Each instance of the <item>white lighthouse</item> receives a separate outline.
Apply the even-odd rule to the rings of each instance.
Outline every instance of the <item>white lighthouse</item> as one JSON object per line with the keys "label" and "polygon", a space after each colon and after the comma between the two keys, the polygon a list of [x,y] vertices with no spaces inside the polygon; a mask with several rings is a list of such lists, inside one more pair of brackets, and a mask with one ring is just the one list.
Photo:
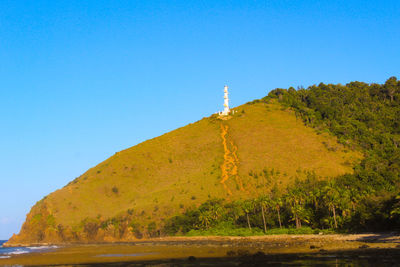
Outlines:
{"label": "white lighthouse", "polygon": [[226,84],[224,87],[224,109],[223,111],[219,113],[219,115],[226,116],[230,113],[229,104],[228,91],[228,87]]}

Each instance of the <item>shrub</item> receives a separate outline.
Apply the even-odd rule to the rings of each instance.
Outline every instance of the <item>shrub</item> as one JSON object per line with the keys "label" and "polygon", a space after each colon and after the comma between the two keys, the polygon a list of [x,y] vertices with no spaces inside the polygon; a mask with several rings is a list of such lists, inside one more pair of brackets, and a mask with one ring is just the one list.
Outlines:
{"label": "shrub", "polygon": [[94,239],[96,237],[98,230],[100,227],[97,222],[91,221],[89,221],[84,224],[84,232],[86,232],[89,239]]}
{"label": "shrub", "polygon": [[41,219],[42,218],[42,214],[35,214],[32,219],[32,223],[34,224],[38,223]]}
{"label": "shrub", "polygon": [[135,237],[139,239],[143,238],[143,234],[141,233],[139,224],[138,224],[133,221],[132,222],[131,221],[129,225],[131,228],[131,230]]}
{"label": "shrub", "polygon": [[147,227],[147,230],[150,237],[154,237],[158,236],[157,228],[156,227],[156,223],[154,222],[150,222]]}
{"label": "shrub", "polygon": [[54,216],[50,214],[50,215],[47,216],[46,222],[48,226],[55,227],[55,220]]}

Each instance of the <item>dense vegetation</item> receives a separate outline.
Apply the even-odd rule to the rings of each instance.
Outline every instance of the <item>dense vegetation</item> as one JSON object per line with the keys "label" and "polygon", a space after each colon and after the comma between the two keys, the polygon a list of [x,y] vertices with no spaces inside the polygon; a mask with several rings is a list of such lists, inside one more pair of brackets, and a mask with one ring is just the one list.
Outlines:
{"label": "dense vegetation", "polygon": [[[360,82],[352,82],[345,85],[321,84],[304,89],[276,89],[270,92],[268,96],[254,102],[278,100],[284,107],[294,109],[297,117],[302,119],[304,123],[316,129],[319,133],[326,132],[336,136],[341,144],[351,148],[361,149],[366,156],[355,168],[353,174],[345,174],[330,180],[319,181],[311,172],[304,181],[296,181],[294,185],[288,186],[285,191],[274,190],[253,200],[239,201],[228,203],[221,200],[212,200],[205,203],[198,208],[189,210],[184,213],[169,220],[164,229],[169,234],[196,234],[207,233],[228,234],[232,231],[236,234],[256,234],[261,232],[272,233],[271,228],[294,227],[299,228],[306,226],[315,229],[334,229],[338,231],[378,231],[399,230],[400,224],[400,83],[395,77],[391,77],[383,84],[368,84]],[[250,232],[243,232],[246,227]]]}

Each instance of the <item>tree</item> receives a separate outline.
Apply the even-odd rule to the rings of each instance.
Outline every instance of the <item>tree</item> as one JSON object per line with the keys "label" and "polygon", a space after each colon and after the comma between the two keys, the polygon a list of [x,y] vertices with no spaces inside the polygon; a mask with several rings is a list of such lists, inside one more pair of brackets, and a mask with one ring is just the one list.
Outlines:
{"label": "tree", "polygon": [[336,216],[336,208],[340,199],[340,195],[338,189],[337,189],[335,184],[334,181],[330,181],[324,188],[323,190],[324,194],[323,198],[326,203],[328,206],[330,211],[332,212],[334,221],[334,227],[337,228],[338,228],[338,226]]}
{"label": "tree", "polygon": [[225,205],[225,208],[227,211],[226,217],[229,219],[233,219],[233,222],[236,223],[239,218],[244,215],[244,211],[242,207],[242,202],[240,201],[235,201],[231,203],[227,203],[229,204]]}
{"label": "tree", "polygon": [[208,229],[211,223],[212,217],[210,212],[208,211],[200,211],[199,217],[199,221],[200,223],[199,227],[202,228]]}
{"label": "tree", "polygon": [[385,83],[384,88],[386,92],[386,94],[390,97],[390,101],[393,102],[395,93],[398,89],[398,85],[397,78],[395,77],[390,77]]}
{"label": "tree", "polygon": [[270,198],[264,195],[265,196],[262,196],[258,199],[258,203],[261,208],[263,221],[264,231],[265,234],[267,231],[265,215],[265,211],[270,207],[271,203],[271,202]]}
{"label": "tree", "polygon": [[224,208],[223,210],[222,200],[220,199],[212,199],[202,204],[199,208],[199,218],[198,216],[199,224],[200,228],[204,228],[208,229],[209,227],[214,225],[217,224],[223,213]]}
{"label": "tree", "polygon": [[249,213],[254,210],[254,205],[252,200],[246,200],[242,202],[242,207],[244,212],[245,212],[247,220],[247,222],[249,230],[253,229],[251,227],[249,215]]}
{"label": "tree", "polygon": [[272,200],[272,204],[274,207],[277,213],[278,221],[280,229],[281,228],[282,228],[281,218],[280,213],[280,209],[282,206],[283,205],[282,198],[278,197]]}
{"label": "tree", "polygon": [[285,199],[290,209],[290,211],[292,215],[292,220],[295,221],[296,228],[301,228],[302,226],[302,221],[309,223],[309,217],[306,209],[305,208],[305,195],[299,187],[295,188],[290,189]]}

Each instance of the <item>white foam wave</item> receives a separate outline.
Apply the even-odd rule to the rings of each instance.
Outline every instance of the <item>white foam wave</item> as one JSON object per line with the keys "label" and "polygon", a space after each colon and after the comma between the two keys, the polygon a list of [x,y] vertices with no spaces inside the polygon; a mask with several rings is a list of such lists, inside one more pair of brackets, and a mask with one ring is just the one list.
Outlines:
{"label": "white foam wave", "polygon": [[27,250],[18,249],[15,251],[13,251],[5,254],[9,255],[16,255],[29,253],[29,251]]}
{"label": "white foam wave", "polygon": [[9,258],[12,256],[0,256],[0,259]]}
{"label": "white foam wave", "polygon": [[9,248],[5,248],[0,250],[0,256],[3,258],[10,258],[10,256],[23,254],[39,252],[45,251],[58,248],[58,246],[53,245],[51,246],[39,246],[25,247]]}
{"label": "white foam wave", "polygon": [[28,249],[33,250],[49,249],[58,248],[58,246],[39,246],[37,247],[27,247]]}

